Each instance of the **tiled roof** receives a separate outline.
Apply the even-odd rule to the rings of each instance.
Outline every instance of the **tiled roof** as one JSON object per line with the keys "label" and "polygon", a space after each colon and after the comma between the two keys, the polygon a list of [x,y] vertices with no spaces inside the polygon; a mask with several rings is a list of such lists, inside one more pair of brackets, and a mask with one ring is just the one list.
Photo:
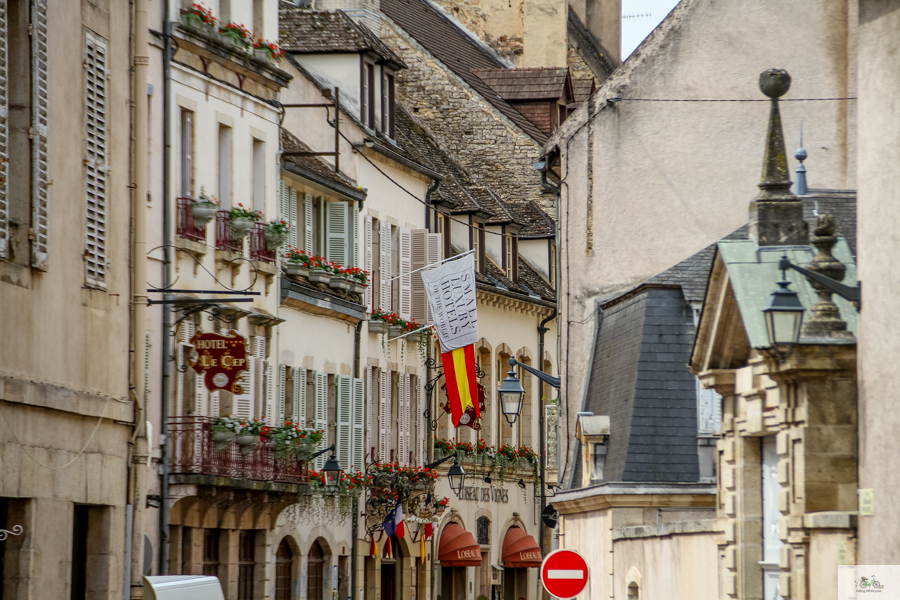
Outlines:
{"label": "tiled roof", "polygon": [[516,125],[539,144],[545,143],[548,137],[523,115],[517,111],[472,71],[479,69],[498,69],[504,66],[442,14],[425,0],[381,0],[381,8],[384,13],[419,43],[433,56],[439,60]]}
{"label": "tiled roof", "polygon": [[[519,282],[515,283],[508,279],[503,271],[499,268],[489,259],[485,260],[485,273],[476,272],[476,283],[495,288],[499,291],[521,296],[523,301],[529,299],[556,303],[556,295],[552,287],[520,257],[518,267]],[[456,247],[451,247],[451,256],[455,256],[461,252]]]}
{"label": "tiled roof", "polygon": [[572,78],[573,92],[573,104],[579,105],[585,101],[596,88],[595,80],[592,78]]}
{"label": "tiled roof", "polygon": [[514,215],[516,223],[520,225],[518,236],[521,239],[541,239],[555,236],[556,232],[556,225],[552,218],[533,201],[519,201],[507,202],[507,208]]}
{"label": "tiled roof", "polygon": [[[356,188],[356,184],[342,173],[338,172],[336,173],[333,168],[317,157],[307,156],[283,156],[283,160],[294,164],[304,169],[315,173],[320,176],[333,182],[347,187]],[[282,128],[281,131],[281,136],[283,151],[287,153],[292,152],[309,152],[313,150],[288,131]]]}
{"label": "tiled roof", "polygon": [[404,68],[404,62],[373,33],[363,25],[355,22],[341,11],[316,11],[294,7],[288,8],[282,2],[279,14],[279,44],[286,52],[307,53],[330,53],[371,51],[382,58]]}
{"label": "tiled roof", "polygon": [[[568,67],[559,68],[528,68],[506,69],[479,69],[472,71],[503,98],[508,101],[557,100],[565,96],[568,82]],[[569,92],[571,97],[571,88]]]}

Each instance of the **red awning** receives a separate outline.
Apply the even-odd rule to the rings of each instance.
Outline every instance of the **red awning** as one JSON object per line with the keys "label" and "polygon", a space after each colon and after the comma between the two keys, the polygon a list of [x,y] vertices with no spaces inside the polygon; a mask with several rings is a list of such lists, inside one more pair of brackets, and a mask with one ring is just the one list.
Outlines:
{"label": "red awning", "polygon": [[504,567],[511,568],[539,568],[542,563],[542,554],[539,545],[533,537],[524,532],[521,528],[514,526],[508,530],[504,539],[502,551],[502,560]]}
{"label": "red awning", "polygon": [[438,558],[442,566],[457,567],[482,566],[482,557],[479,545],[472,534],[456,523],[450,523],[444,529],[441,536],[439,545]]}

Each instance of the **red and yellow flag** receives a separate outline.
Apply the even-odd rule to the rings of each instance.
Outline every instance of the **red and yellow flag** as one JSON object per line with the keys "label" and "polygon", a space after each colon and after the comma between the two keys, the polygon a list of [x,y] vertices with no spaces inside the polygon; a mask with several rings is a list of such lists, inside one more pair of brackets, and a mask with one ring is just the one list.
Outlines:
{"label": "red and yellow flag", "polygon": [[477,368],[475,357],[474,346],[472,344],[441,354],[442,358],[448,398],[454,428],[463,425],[471,425],[475,419],[481,416],[478,393]]}

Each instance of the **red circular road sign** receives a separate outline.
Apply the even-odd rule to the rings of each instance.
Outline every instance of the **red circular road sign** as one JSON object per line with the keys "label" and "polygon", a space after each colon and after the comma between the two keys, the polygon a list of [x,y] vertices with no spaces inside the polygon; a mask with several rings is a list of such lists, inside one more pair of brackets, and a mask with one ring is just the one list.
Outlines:
{"label": "red circular road sign", "polygon": [[559,549],[547,555],[542,564],[540,573],[543,586],[550,594],[558,598],[566,599],[575,597],[585,589],[588,579],[588,569],[585,559],[579,554],[571,550]]}

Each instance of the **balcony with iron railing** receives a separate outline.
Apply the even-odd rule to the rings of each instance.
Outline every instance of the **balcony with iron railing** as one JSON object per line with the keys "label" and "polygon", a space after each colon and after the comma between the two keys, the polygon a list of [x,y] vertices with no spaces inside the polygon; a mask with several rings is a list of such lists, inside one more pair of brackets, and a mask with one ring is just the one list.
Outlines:
{"label": "balcony with iron railing", "polygon": [[222,251],[230,251],[242,255],[243,253],[243,239],[234,239],[232,231],[230,213],[226,211],[221,210],[216,213],[216,249]]}
{"label": "balcony with iron railing", "polygon": [[[243,454],[236,440],[231,441],[219,450],[213,438],[212,426],[215,419],[201,416],[177,416],[168,418],[167,454],[169,474],[175,482],[217,485],[228,487],[249,487],[255,489],[267,490],[271,487],[264,484],[284,484],[303,485],[308,483],[308,463],[288,458],[276,458],[274,450],[274,442],[265,438],[247,454]],[[212,478],[228,478],[232,480],[246,480],[239,485]],[[282,486],[274,486],[290,492]]]}
{"label": "balcony with iron railing", "polygon": [[197,227],[194,222],[192,209],[193,199],[186,197],[177,198],[177,217],[176,232],[179,237],[206,244],[206,227]]}
{"label": "balcony with iron railing", "polygon": [[277,260],[276,255],[277,250],[268,250],[265,237],[265,224],[261,222],[256,222],[250,233],[250,253],[253,260],[274,264]]}

